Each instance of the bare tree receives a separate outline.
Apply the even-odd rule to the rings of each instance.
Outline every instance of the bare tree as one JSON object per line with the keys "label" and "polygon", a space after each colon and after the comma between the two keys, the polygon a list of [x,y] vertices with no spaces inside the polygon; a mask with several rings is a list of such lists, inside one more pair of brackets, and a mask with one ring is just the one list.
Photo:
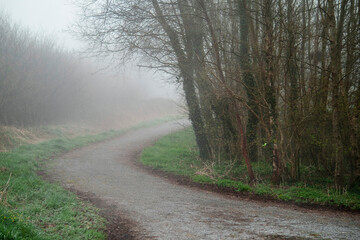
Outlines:
{"label": "bare tree", "polygon": [[216,1],[191,0],[113,1],[98,0],[89,2],[79,1],[83,11],[83,19],[79,26],[79,34],[91,43],[92,50],[99,54],[131,53],[146,56],[148,66],[167,72],[177,77],[177,82],[182,84],[201,157],[207,160],[219,155],[225,158],[244,158],[247,165],[250,182],[255,182],[250,160],[267,161],[272,165],[271,181],[275,184],[288,180],[300,180],[304,175],[304,166],[314,170],[318,175],[331,176],[338,190],[346,185],[356,186],[359,178],[359,72],[359,0],[343,0],[321,1],[311,0],[295,1],[273,0],[260,1],[256,0]]}

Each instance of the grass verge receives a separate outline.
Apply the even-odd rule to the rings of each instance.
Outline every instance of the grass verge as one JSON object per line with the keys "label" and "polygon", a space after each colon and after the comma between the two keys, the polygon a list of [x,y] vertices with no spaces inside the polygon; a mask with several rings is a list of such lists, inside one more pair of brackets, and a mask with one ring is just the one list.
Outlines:
{"label": "grass verge", "polygon": [[41,168],[41,164],[44,160],[82,146],[108,139],[118,136],[129,130],[153,125],[172,120],[178,119],[180,117],[170,117],[144,123],[130,129],[117,131],[111,130],[100,134],[75,137],[70,139],[65,137],[54,139],[37,144],[20,146],[8,152],[0,152],[0,239],[6,240],[21,239],[105,239],[104,229],[105,231],[106,220],[99,216],[99,210],[87,202],[80,201],[75,194],[69,192],[57,185],[48,183],[40,178],[35,172]]}
{"label": "grass verge", "polygon": [[353,192],[345,192],[340,193],[331,188],[324,180],[322,184],[307,185],[309,184],[302,182],[291,184],[290,183],[279,186],[274,186],[264,180],[271,172],[271,166],[267,163],[258,162],[253,165],[254,172],[256,172],[260,183],[255,186],[249,186],[247,176],[246,165],[228,161],[204,162],[199,159],[196,146],[194,135],[190,129],[186,129],[166,136],[157,141],[155,145],[144,150],[140,160],[144,165],[177,175],[186,176],[195,182],[210,184],[215,184],[219,186],[233,189],[239,192],[246,192],[266,197],[270,197],[281,200],[307,204],[328,205],[356,210],[360,210],[360,194]]}

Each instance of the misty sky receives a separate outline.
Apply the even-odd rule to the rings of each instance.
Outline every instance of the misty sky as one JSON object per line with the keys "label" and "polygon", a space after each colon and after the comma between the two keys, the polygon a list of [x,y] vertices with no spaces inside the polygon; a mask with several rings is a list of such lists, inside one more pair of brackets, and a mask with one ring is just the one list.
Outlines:
{"label": "misty sky", "polygon": [[[77,20],[77,8],[71,3],[75,0],[0,0],[0,9],[8,15],[9,15],[14,22],[28,28],[33,32],[42,34],[56,40],[59,45],[71,50],[81,50],[84,45],[85,44],[72,37],[66,30]],[[156,75],[146,70],[143,70],[136,67],[126,66],[120,70],[119,77],[126,76],[132,80],[137,82],[141,87],[141,91],[147,90],[151,96],[158,97],[172,97],[175,95],[175,91],[173,87],[171,87],[160,80],[163,76]],[[122,81],[125,79],[119,79]]]}

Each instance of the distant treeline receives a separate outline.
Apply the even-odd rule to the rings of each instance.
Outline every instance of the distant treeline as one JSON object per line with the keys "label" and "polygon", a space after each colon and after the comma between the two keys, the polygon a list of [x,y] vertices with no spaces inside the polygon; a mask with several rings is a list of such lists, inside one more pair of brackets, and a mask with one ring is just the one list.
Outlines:
{"label": "distant treeline", "polygon": [[105,74],[93,74],[99,67],[80,59],[73,53],[66,51],[49,38],[37,35],[18,25],[12,23],[6,15],[0,13],[0,125],[27,125],[57,123],[73,120],[97,120],[117,110],[121,104],[125,107],[132,100],[138,96],[133,86],[131,89],[113,79],[105,79]]}

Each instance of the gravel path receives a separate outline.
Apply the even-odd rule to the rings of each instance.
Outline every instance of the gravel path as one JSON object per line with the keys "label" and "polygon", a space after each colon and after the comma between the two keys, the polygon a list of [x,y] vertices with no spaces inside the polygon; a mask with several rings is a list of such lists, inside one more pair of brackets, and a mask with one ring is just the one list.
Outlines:
{"label": "gravel path", "polygon": [[138,239],[254,239],[360,239],[360,216],[343,213],[329,213],[307,210],[296,210],[275,205],[234,199],[223,197],[217,194],[173,184],[165,179],[148,174],[134,164],[141,150],[152,143],[158,138],[176,130],[182,129],[185,122],[168,123],[153,127],[131,131],[115,139],[85,147],[71,152],[49,163],[47,172],[56,180],[73,189],[93,194],[113,207],[114,211],[119,211],[136,224],[135,230],[138,234]]}

